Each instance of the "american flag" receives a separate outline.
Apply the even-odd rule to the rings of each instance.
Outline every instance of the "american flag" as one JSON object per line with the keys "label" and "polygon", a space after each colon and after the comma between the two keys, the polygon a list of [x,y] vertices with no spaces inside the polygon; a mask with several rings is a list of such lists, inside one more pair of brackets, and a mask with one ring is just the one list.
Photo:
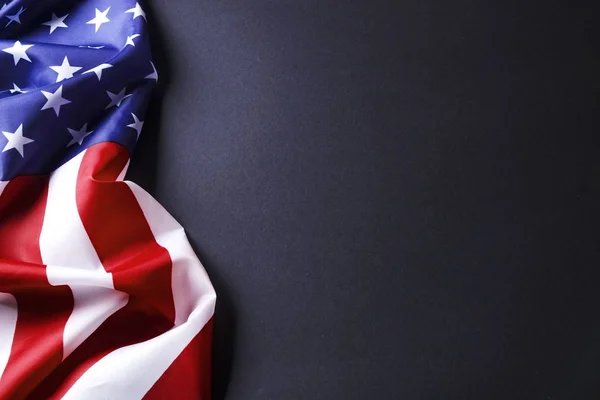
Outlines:
{"label": "american flag", "polygon": [[211,328],[216,296],[204,269],[191,248],[180,225],[142,188],[124,179],[133,150],[142,131],[150,94],[159,79],[152,60],[147,32],[150,28],[142,3],[130,0],[14,0],[4,4],[0,1],[0,225],[0,399],[201,399],[210,397],[210,364]]}

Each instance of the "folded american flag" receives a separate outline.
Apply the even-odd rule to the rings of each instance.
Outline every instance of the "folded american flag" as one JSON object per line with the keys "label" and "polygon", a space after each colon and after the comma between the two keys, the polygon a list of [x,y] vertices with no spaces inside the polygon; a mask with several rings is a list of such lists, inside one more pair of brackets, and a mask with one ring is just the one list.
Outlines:
{"label": "folded american flag", "polygon": [[151,90],[159,79],[151,59],[147,35],[148,21],[141,4],[131,0],[14,0],[4,4],[0,1],[0,223],[0,399],[201,399],[210,397],[211,324],[216,295],[203,268],[190,247],[181,226],[139,186],[123,180],[131,154],[140,135]]}

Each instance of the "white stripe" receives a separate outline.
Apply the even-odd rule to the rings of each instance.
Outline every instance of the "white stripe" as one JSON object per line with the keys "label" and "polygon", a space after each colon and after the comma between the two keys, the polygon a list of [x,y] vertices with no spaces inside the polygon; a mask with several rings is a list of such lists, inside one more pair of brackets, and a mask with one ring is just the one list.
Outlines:
{"label": "white stripe", "polygon": [[17,321],[17,302],[13,295],[6,293],[0,293],[0,380],[5,369],[9,359]]}
{"label": "white stripe", "polygon": [[157,243],[168,251],[172,260],[172,288],[175,310],[175,324],[179,325],[185,322],[194,309],[198,308],[198,303],[202,297],[208,294],[215,295],[214,290],[204,269],[188,242],[183,228],[159,203],[140,187],[134,183],[127,181],[126,183],[130,188],[142,210]]}
{"label": "white stripe", "polygon": [[123,181],[128,170],[130,164],[130,160],[129,158],[126,164],[121,172],[116,179],[116,181]]}
{"label": "white stripe", "polygon": [[80,269],[85,269],[104,272],[103,267],[96,253],[86,232],[78,212],[76,200],[76,189],[78,173],[85,151],[57,169],[50,178],[47,203],[40,239],[40,246],[44,263]]}
{"label": "white stripe", "polygon": [[182,227],[149,195],[135,184],[126,181],[134,194],[145,216],[157,242],[169,251],[173,263],[172,283],[176,313],[177,326],[169,331],[148,341],[120,348],[107,355],[91,367],[76,381],[63,398],[67,400],[74,399],[99,400],[109,398],[117,400],[141,399],[213,316],[216,296],[204,269],[189,245]]}
{"label": "white stripe", "polygon": [[78,212],[76,200],[76,188],[79,169],[85,152],[82,153],[57,169],[50,178],[47,203],[40,239],[40,247],[43,263],[47,265],[46,272],[50,285],[69,285],[74,298],[74,308],[65,326],[63,337],[63,358],[65,358],[99,327],[108,317],[127,303],[128,299],[127,295],[114,289],[112,275],[105,271],[86,232]]}
{"label": "white stripe", "polygon": [[1,197],[2,193],[6,187],[8,185],[9,181],[0,181],[0,195]]}

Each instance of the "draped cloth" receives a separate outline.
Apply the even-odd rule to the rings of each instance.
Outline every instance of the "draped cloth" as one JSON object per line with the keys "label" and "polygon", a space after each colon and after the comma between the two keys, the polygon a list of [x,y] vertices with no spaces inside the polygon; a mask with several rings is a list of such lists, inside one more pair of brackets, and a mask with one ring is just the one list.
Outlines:
{"label": "draped cloth", "polygon": [[124,180],[132,152],[141,134],[150,94],[159,77],[152,60],[147,32],[150,27],[142,4],[129,0],[14,0],[4,5],[0,0],[0,205],[0,399],[210,399],[211,330],[216,296],[206,272],[187,241],[183,228],[150,195],[134,183]]}

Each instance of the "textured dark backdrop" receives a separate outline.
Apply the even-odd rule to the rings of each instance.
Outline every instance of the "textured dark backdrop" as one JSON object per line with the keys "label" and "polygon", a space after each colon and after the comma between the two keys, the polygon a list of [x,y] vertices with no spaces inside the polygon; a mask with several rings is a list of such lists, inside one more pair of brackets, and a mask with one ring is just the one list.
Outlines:
{"label": "textured dark backdrop", "polygon": [[216,399],[600,399],[600,31],[598,2],[553,2],[446,0],[254,0],[152,0],[148,6],[162,90],[152,107],[129,176],[151,192],[182,223],[211,276],[219,296],[215,320],[214,377]]}

